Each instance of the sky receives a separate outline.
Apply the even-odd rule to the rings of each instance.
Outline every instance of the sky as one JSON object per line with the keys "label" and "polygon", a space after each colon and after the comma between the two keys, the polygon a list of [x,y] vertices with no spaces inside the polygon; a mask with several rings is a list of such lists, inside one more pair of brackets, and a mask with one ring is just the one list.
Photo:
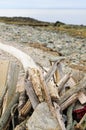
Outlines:
{"label": "sky", "polygon": [[37,19],[43,21],[54,22],[59,21],[70,24],[82,24],[86,25],[86,0],[0,0],[0,16],[7,16],[11,17],[18,16],[29,17]]}
{"label": "sky", "polygon": [[47,9],[51,9],[66,8],[86,8],[86,0],[0,0],[0,9],[37,9],[35,8],[40,9],[38,8],[42,9],[47,8]]}

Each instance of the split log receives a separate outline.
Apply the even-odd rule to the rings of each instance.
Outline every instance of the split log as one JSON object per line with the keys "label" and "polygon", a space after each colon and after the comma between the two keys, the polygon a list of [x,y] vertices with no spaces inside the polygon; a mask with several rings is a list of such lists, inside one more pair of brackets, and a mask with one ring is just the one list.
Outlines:
{"label": "split log", "polygon": [[83,81],[81,81],[77,84],[74,86],[69,90],[62,96],[61,97],[59,101],[58,102],[59,106],[60,105],[65,102],[68,98],[74,94],[79,92],[81,90],[85,88],[86,88],[86,77],[85,77],[81,80]]}
{"label": "split log", "polygon": [[11,113],[11,109],[14,104],[17,103],[17,102],[19,98],[19,93],[15,93],[15,94],[8,106],[3,114],[0,119],[0,130],[4,130],[3,129],[6,125],[7,122],[9,118]]}
{"label": "split log", "polygon": [[34,91],[32,86],[32,82],[30,80],[26,79],[25,82],[25,86],[26,92],[29,98],[33,108],[34,110],[39,103],[39,101]]}

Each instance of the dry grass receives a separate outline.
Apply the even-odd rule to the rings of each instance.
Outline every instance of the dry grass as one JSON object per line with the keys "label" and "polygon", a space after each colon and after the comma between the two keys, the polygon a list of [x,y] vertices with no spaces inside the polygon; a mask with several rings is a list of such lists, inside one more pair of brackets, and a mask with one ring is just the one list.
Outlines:
{"label": "dry grass", "polygon": [[22,25],[26,26],[30,25],[28,26],[36,26],[34,27],[39,26],[42,28],[42,29],[50,31],[56,31],[57,32],[58,31],[62,33],[66,33],[74,37],[86,38],[86,26],[80,25],[81,26],[77,25],[67,25],[61,22],[58,22],[58,21],[55,23],[44,22],[36,20],[31,18],[17,17],[12,17],[14,18],[10,17],[9,18],[7,17],[0,17],[0,22],[3,22],[7,24],[11,24],[18,25],[22,26]]}

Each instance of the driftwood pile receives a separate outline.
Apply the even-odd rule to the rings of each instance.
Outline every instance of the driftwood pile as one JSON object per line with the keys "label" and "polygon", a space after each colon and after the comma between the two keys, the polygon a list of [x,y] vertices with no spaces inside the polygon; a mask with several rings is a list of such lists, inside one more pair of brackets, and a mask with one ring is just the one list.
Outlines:
{"label": "driftwood pile", "polygon": [[[61,60],[59,60],[54,63],[55,62],[52,62],[53,64],[49,71],[44,68],[40,69],[33,68],[29,68],[26,73],[24,80],[24,87],[23,91],[18,91],[18,89],[16,93],[16,88],[18,77],[19,69],[17,65],[13,63],[10,66],[8,78],[7,77],[9,62],[5,62],[1,61],[0,65],[1,67],[0,71],[2,72],[2,76],[1,80],[3,81],[3,85],[1,84],[3,86],[0,91],[0,117],[1,115],[0,122],[0,130],[26,130],[26,121],[33,113],[33,112],[39,103],[43,102],[47,102],[49,109],[54,117],[55,118],[56,118],[59,125],[57,130],[63,130],[80,129],[85,130],[86,128],[86,114],[84,115],[82,119],[78,122],[73,119],[73,114],[72,114],[76,103],[79,101],[82,107],[86,104],[86,98],[85,94],[86,88],[86,77],[79,81],[81,82],[76,82],[73,77],[72,72],[64,75],[64,74],[61,67]],[[66,119],[63,119],[65,115]],[[83,127],[83,122],[85,122]],[[19,127],[16,126],[18,125]]]}
{"label": "driftwood pile", "polygon": [[[81,110],[78,108],[85,108],[86,102],[86,76],[80,79],[76,80],[77,78],[77,74],[74,78],[72,71],[68,73],[64,74],[62,69],[61,62],[62,64],[62,59],[54,62],[49,62],[51,63],[51,67],[49,70],[43,67],[39,67],[35,65],[33,61],[31,60],[31,63],[28,67],[28,64],[25,64],[26,59],[28,59],[28,57],[24,54],[17,50],[11,47],[10,50],[11,53],[17,57],[22,63],[25,70],[25,75],[24,80],[22,79],[20,83],[20,87],[23,88],[22,90],[18,89],[18,85],[17,84],[18,80],[19,68],[16,64],[12,63],[11,65],[7,60],[6,63],[2,61],[0,63],[0,75],[1,73],[0,80],[0,130],[29,130],[27,126],[26,125],[27,121],[33,114],[33,113],[37,107],[41,102],[46,102],[52,115],[57,121],[58,126],[56,130],[85,130],[86,128],[86,112],[85,110],[84,114],[80,113],[81,118],[76,118],[73,113],[78,109]],[[6,50],[7,46],[6,47],[0,43],[0,48],[4,50],[5,48]],[[22,84],[22,80],[23,82],[25,84]],[[25,61],[23,58],[26,58]],[[8,48],[7,52],[9,52]],[[12,52],[11,50],[12,48],[13,50]],[[21,54],[23,54],[22,56],[21,58]],[[16,50],[16,55],[15,53]]]}

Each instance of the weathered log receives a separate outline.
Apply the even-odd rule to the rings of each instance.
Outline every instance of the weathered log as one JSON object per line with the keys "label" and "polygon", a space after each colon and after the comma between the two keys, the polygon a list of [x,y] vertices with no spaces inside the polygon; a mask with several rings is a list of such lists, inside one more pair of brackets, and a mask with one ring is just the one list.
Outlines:
{"label": "weathered log", "polygon": [[17,49],[16,48],[9,45],[2,44],[0,41],[0,49],[6,52],[7,52],[17,58],[22,64],[25,71],[25,73],[28,69],[29,68],[34,68],[38,69],[37,65],[35,63],[31,57],[23,52]]}
{"label": "weathered log", "polygon": [[67,112],[67,130],[71,130],[71,129],[73,125],[73,118],[72,114],[75,103],[74,103],[68,107]]}
{"label": "weathered log", "polygon": [[60,105],[61,109],[62,110],[66,109],[68,106],[75,102],[78,98],[78,94],[76,93],[74,94],[68,98],[65,102]]}
{"label": "weathered log", "polygon": [[30,80],[26,79],[25,82],[25,86],[26,92],[29,98],[33,108],[34,110],[39,103],[39,101],[34,91],[32,86],[32,82]]}
{"label": "weathered log", "polygon": [[14,63],[11,63],[9,74],[7,85],[8,85],[8,90],[6,100],[4,100],[3,107],[3,112],[2,112],[3,114],[5,110],[9,104],[13,97],[16,90],[16,86],[18,78],[19,71],[19,67]]}
{"label": "weathered log", "polygon": [[17,102],[19,98],[19,93],[15,93],[15,94],[12,99],[8,106],[3,114],[0,119],[0,130],[4,130],[3,129],[6,125],[7,122],[9,118],[11,113],[11,109],[14,104],[17,103]]}
{"label": "weathered log", "polygon": [[60,105],[66,101],[69,97],[83,89],[86,88],[86,77],[85,77],[81,80],[83,81],[81,81],[77,84],[74,86],[69,90],[62,96],[61,97],[59,101],[58,102],[59,106]]}

